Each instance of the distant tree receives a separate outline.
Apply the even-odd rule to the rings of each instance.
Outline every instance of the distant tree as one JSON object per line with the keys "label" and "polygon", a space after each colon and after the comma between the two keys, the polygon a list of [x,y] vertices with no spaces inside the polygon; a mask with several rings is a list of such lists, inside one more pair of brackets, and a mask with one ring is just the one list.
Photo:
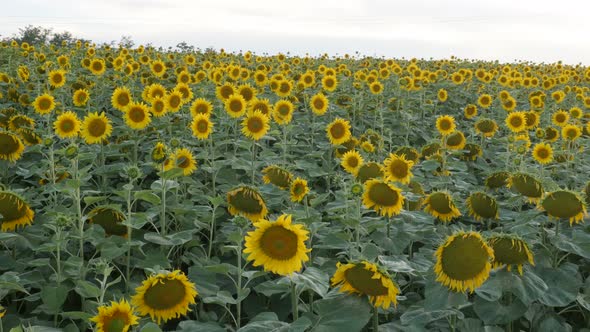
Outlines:
{"label": "distant tree", "polygon": [[75,42],[75,40],[73,36],[70,32],[66,31],[65,32],[59,33],[54,33],[49,41],[50,44],[55,44],[53,45],[61,46],[64,41],[67,44],[71,44]]}
{"label": "distant tree", "polygon": [[190,45],[184,41],[181,42],[176,45],[176,47],[177,49],[182,52],[191,53],[195,51],[195,50],[194,46]]}
{"label": "distant tree", "polygon": [[52,29],[46,28],[39,26],[35,27],[31,25],[29,25],[24,28],[19,29],[19,34],[14,38],[17,42],[21,43],[25,42],[31,45],[43,44],[47,44],[49,41],[52,33]]}
{"label": "distant tree", "polygon": [[133,41],[131,36],[127,35],[123,35],[120,40],[118,44],[121,47],[128,48],[128,49],[133,47],[135,44],[135,42]]}

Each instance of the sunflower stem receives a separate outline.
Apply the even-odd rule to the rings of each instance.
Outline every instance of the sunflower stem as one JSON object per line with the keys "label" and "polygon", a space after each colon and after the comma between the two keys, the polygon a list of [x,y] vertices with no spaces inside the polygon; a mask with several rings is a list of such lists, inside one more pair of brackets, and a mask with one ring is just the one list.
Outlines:
{"label": "sunflower stem", "polygon": [[373,321],[372,319],[373,327],[373,331],[376,332],[378,331],[379,321],[379,316],[378,307],[375,306],[373,312]]}
{"label": "sunflower stem", "polygon": [[239,298],[242,292],[242,241],[238,241],[237,256],[238,273],[237,278],[237,297],[236,310],[237,314],[236,315],[237,319],[236,321],[237,329],[240,329],[241,325],[241,302]]}
{"label": "sunflower stem", "polygon": [[297,294],[296,285],[292,280],[291,283],[291,294],[292,306],[293,322],[297,321],[299,317],[298,306],[298,298]]}
{"label": "sunflower stem", "polygon": [[255,174],[256,166],[255,168],[256,154],[256,141],[254,140],[252,140],[251,157],[251,181],[252,185],[255,185]]}
{"label": "sunflower stem", "polygon": [[[161,235],[166,235],[166,201],[167,181],[162,174],[160,178],[161,184],[161,209],[160,213],[161,229]],[[162,167],[161,171],[163,175],[164,169],[164,165],[162,162]]]}
{"label": "sunflower stem", "polygon": [[[128,249],[127,247],[126,262],[126,273],[125,278],[126,288],[128,295],[130,292],[130,272],[131,250],[131,244],[132,228],[127,224],[127,243]],[[127,223],[131,222],[132,207],[131,196],[131,188],[127,192]]]}
{"label": "sunflower stem", "polygon": [[209,243],[208,247],[207,258],[210,259],[211,257],[213,241],[215,225],[215,215],[217,207],[217,206],[218,205],[214,204],[212,213],[210,229],[209,236]]}
{"label": "sunflower stem", "polygon": [[287,125],[283,125],[282,127],[281,125],[283,137],[282,138],[283,144],[282,148],[282,153],[283,165],[287,166],[287,159],[286,161],[287,151]]}

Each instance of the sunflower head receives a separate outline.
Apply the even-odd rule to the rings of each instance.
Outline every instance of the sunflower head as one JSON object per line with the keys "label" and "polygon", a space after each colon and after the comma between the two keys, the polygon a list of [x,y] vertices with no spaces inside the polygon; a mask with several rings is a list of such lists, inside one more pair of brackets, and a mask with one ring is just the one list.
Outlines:
{"label": "sunflower head", "polygon": [[197,163],[192,153],[189,149],[185,148],[177,148],[174,152],[169,158],[169,162],[164,164],[164,170],[166,171],[171,169],[175,167],[183,170],[183,175],[186,176],[191,175],[197,168]]}
{"label": "sunflower head", "polygon": [[406,159],[404,154],[399,155],[391,153],[388,158],[384,160],[383,172],[386,180],[391,181],[396,181],[405,184],[409,183],[412,176],[411,169],[415,162]]}
{"label": "sunflower head", "polygon": [[533,255],[527,243],[516,235],[503,235],[497,234],[489,238],[488,242],[493,251],[494,251],[493,268],[498,268],[506,265],[508,271],[511,270],[512,265],[516,265],[521,276],[523,273],[522,266],[527,263],[534,265]]}
{"label": "sunflower head", "polygon": [[396,215],[400,213],[404,204],[404,197],[400,189],[389,183],[378,179],[373,179],[365,181],[364,186],[363,203],[366,207],[374,210],[378,213],[383,216],[387,215],[388,216]]}
{"label": "sunflower head", "polygon": [[562,138],[567,141],[574,141],[576,140],[582,135],[582,131],[579,126],[572,124],[568,124],[564,126],[563,127],[561,133]]}
{"label": "sunflower head", "polygon": [[98,307],[98,314],[90,319],[90,321],[96,323],[97,332],[109,332],[113,331],[128,332],[131,326],[139,324],[139,317],[135,316],[134,312],[130,304],[124,299],[118,302],[112,301],[110,305],[105,305]]}
{"label": "sunflower head", "polygon": [[0,160],[7,160],[11,162],[15,162],[20,159],[25,148],[20,138],[17,136],[8,132],[0,131]]}
{"label": "sunflower head", "polygon": [[337,269],[331,279],[331,283],[333,287],[340,286],[339,292],[363,295],[368,296],[371,303],[376,307],[380,307],[387,310],[392,304],[397,306],[397,295],[401,293],[398,287],[390,276],[376,265],[367,261],[353,262],[345,264],[337,263]]}
{"label": "sunflower head", "polygon": [[460,292],[468,291],[472,292],[486,281],[489,276],[491,268],[491,264],[490,260],[494,260],[494,252],[477,232],[466,232],[460,231],[448,237],[443,244],[440,245],[436,251],[436,261],[434,269],[437,277],[437,281],[455,291]]}
{"label": "sunflower head", "polygon": [[162,143],[158,142],[152,150],[151,155],[152,160],[156,163],[158,163],[163,162],[166,158],[166,154],[167,150],[166,146]]}
{"label": "sunflower head", "polygon": [[353,175],[356,175],[359,169],[363,164],[364,161],[360,153],[355,150],[351,150],[347,152],[342,156],[341,164],[344,169],[349,173]]}
{"label": "sunflower head", "polygon": [[346,120],[341,118],[337,118],[327,126],[326,130],[328,139],[329,139],[332,145],[339,145],[349,140],[351,136],[350,127],[351,129],[350,123]]}
{"label": "sunflower head", "polygon": [[208,115],[202,113],[198,113],[194,115],[190,126],[193,132],[193,136],[201,140],[207,139],[210,135],[213,129],[213,122],[211,122]]}
{"label": "sunflower head", "polygon": [[85,139],[86,143],[91,144],[95,144],[100,143],[112,134],[112,126],[110,121],[103,112],[99,115],[98,112],[91,112],[85,117],[81,126],[81,136]]}
{"label": "sunflower head", "polygon": [[431,193],[427,196],[424,202],[425,207],[424,210],[428,213],[444,222],[450,222],[453,218],[461,216],[460,212],[455,205],[452,198],[448,193],[439,191]]}
{"label": "sunflower head", "polygon": [[549,216],[553,218],[569,220],[570,224],[577,223],[583,220],[583,218],[587,215],[586,204],[578,194],[574,192],[566,190],[559,190],[546,194],[545,196],[541,201],[539,207],[542,210],[546,211]]}
{"label": "sunflower head", "polygon": [[96,224],[100,226],[104,229],[106,235],[110,236],[113,235],[125,237],[127,236],[127,227],[121,224],[125,219],[125,215],[118,210],[110,207],[97,207],[90,211],[88,215],[88,222],[92,224]]}
{"label": "sunflower head", "polygon": [[145,104],[141,103],[136,103],[132,102],[126,107],[124,111],[125,115],[124,118],[127,125],[131,128],[137,130],[145,129],[149,125],[151,121],[151,114],[148,108]]}
{"label": "sunflower head", "polygon": [[207,116],[211,115],[213,111],[213,106],[210,101],[207,100],[203,98],[198,98],[193,101],[191,105],[190,110],[192,116],[195,117],[199,114],[203,114]]}
{"label": "sunflower head", "polygon": [[464,115],[467,119],[471,119],[475,117],[478,113],[477,106],[473,104],[468,104],[464,109]]}
{"label": "sunflower head", "polygon": [[479,157],[483,156],[483,151],[480,145],[471,143],[467,143],[464,148],[464,151],[460,157],[462,160],[469,161],[474,161]]}
{"label": "sunflower head", "polygon": [[33,130],[26,128],[21,128],[16,131],[17,133],[22,139],[25,145],[30,146],[36,145],[41,143],[43,141],[41,137]]}
{"label": "sunflower head", "polygon": [[541,164],[545,164],[549,163],[554,160],[553,159],[553,151],[552,146],[546,143],[537,143],[533,149],[532,154],[533,158],[539,163]]}
{"label": "sunflower head", "polygon": [[36,98],[33,103],[33,106],[36,112],[42,115],[48,114],[49,113],[54,109],[56,105],[54,97],[46,93],[46,94],[41,95]]}
{"label": "sunflower head", "polygon": [[3,232],[16,230],[19,227],[23,227],[32,224],[34,216],[34,212],[23,198],[16,194],[8,191],[0,191],[0,228]]}
{"label": "sunflower head", "polygon": [[289,187],[293,179],[293,175],[288,171],[276,165],[270,165],[263,169],[262,173],[264,174],[263,179],[265,184],[271,183],[281,189],[285,189]]}
{"label": "sunflower head", "polygon": [[312,111],[315,115],[321,115],[325,114],[328,109],[329,105],[329,102],[325,95],[321,93],[318,93],[311,98],[309,102],[310,107]]}
{"label": "sunflower head", "polygon": [[409,161],[411,161],[415,164],[419,162],[420,157],[420,153],[414,148],[410,146],[402,146],[397,149],[396,149],[394,153],[399,156],[404,155],[405,159]]}
{"label": "sunflower head", "polygon": [[242,132],[245,136],[254,140],[260,140],[268,131],[270,129],[269,118],[263,114],[259,111],[250,111],[247,115],[242,122]]}
{"label": "sunflower head", "polygon": [[469,209],[469,214],[479,221],[486,219],[498,219],[498,204],[494,198],[482,192],[475,192],[470,195],[467,200],[466,203]]}
{"label": "sunflower head", "polygon": [[263,198],[257,190],[248,186],[240,186],[227,193],[228,210],[231,215],[240,215],[245,217],[254,222],[264,218],[268,212],[266,205]]}
{"label": "sunflower head", "polygon": [[364,183],[368,180],[378,178],[382,178],[384,175],[382,168],[382,165],[374,162],[368,162],[360,166],[356,174],[357,179],[362,183]]}
{"label": "sunflower head", "polygon": [[436,123],[436,127],[440,134],[444,136],[448,135],[454,132],[456,127],[454,117],[447,115],[442,115],[437,118]]}
{"label": "sunflower head", "polygon": [[245,239],[245,247],[243,252],[248,255],[247,260],[254,261],[253,266],[263,266],[265,271],[269,271],[281,275],[288,275],[294,272],[301,270],[303,263],[309,260],[307,253],[312,250],[306,247],[305,242],[308,238],[308,231],[300,224],[292,224],[291,219],[291,215],[280,215],[275,222],[260,219],[255,225],[255,230],[248,233]]}
{"label": "sunflower head", "polygon": [[291,122],[294,110],[295,107],[291,101],[287,100],[278,100],[274,105],[272,109],[272,116],[275,121],[280,125],[286,125]]}
{"label": "sunflower head", "polygon": [[135,289],[136,293],[132,298],[131,302],[137,309],[141,316],[150,315],[151,319],[158,323],[179,317],[190,311],[189,304],[195,304],[195,297],[198,295],[195,284],[190,281],[183,272],[176,270],[172,272],[164,272],[150,277],[142,282],[141,286]]}
{"label": "sunflower head", "polygon": [[433,142],[422,147],[421,152],[422,157],[426,159],[428,159],[432,156],[437,154],[440,152],[441,146],[438,142]]}
{"label": "sunflower head", "polygon": [[247,105],[246,101],[242,95],[235,93],[228,97],[225,101],[225,109],[228,114],[233,118],[238,118],[242,116],[246,113],[247,109]]}
{"label": "sunflower head", "polygon": [[454,150],[461,150],[465,147],[466,143],[466,139],[464,135],[461,131],[456,131],[451,134],[447,136],[444,138],[446,147],[449,149]]}
{"label": "sunflower head", "polygon": [[130,90],[126,87],[117,87],[114,91],[111,98],[111,103],[114,108],[118,110],[123,111],[127,108],[126,107],[132,103],[132,98]]}
{"label": "sunflower head", "polygon": [[297,178],[291,182],[290,189],[290,196],[292,201],[295,202],[301,202],[309,192],[309,188],[306,180],[301,178]]}
{"label": "sunflower head", "polygon": [[527,198],[531,202],[538,202],[541,198],[544,192],[542,185],[538,180],[531,176],[527,174],[521,173],[516,173],[511,175],[508,179],[506,184],[508,188],[512,188]]}
{"label": "sunflower head", "polygon": [[480,118],[475,124],[475,129],[477,133],[483,136],[488,138],[493,137],[498,129],[498,125],[497,124],[494,120],[486,118]]}

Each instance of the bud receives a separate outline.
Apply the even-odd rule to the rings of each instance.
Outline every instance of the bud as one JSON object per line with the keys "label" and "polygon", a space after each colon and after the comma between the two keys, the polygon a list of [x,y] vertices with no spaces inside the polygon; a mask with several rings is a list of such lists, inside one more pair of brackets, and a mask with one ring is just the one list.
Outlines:
{"label": "bud", "polygon": [[170,145],[174,148],[176,148],[180,146],[180,141],[178,139],[174,138],[170,140]]}
{"label": "bud", "polygon": [[66,149],[65,153],[66,157],[70,158],[74,158],[77,156],[78,152],[78,147],[75,145],[71,145]]}
{"label": "bud", "polygon": [[524,154],[528,151],[527,150],[525,146],[520,146],[517,148],[517,152],[520,154]]}
{"label": "bud", "polygon": [[134,166],[129,166],[125,167],[125,176],[131,180],[135,180],[141,177],[142,176],[142,172],[141,171],[138,167],[133,165]]}
{"label": "bud", "polygon": [[363,189],[361,184],[357,183],[355,183],[351,188],[351,193],[355,196],[360,196],[362,193]]}
{"label": "bud", "polygon": [[51,138],[46,138],[43,140],[43,144],[47,147],[51,146],[53,143],[53,139]]}
{"label": "bud", "polygon": [[521,163],[521,159],[517,159],[519,158],[513,160],[513,161],[516,166],[519,166]]}
{"label": "bud", "polygon": [[158,142],[152,151],[151,156],[152,160],[157,163],[159,163],[165,160],[166,158],[166,148],[164,144],[159,142]]}
{"label": "bud", "polygon": [[240,228],[245,228],[249,225],[249,221],[247,218],[238,215],[233,218],[233,223],[239,227]]}
{"label": "bud", "polygon": [[541,128],[537,128],[535,132],[536,137],[540,139],[544,138],[545,136],[545,131]]}

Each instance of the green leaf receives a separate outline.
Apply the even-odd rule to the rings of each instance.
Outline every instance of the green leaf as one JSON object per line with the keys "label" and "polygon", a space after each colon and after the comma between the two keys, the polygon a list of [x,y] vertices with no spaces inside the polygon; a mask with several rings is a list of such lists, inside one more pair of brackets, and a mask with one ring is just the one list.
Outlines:
{"label": "green leaf", "polygon": [[201,322],[192,320],[190,321],[183,321],[179,323],[179,329],[176,331],[183,332],[226,332],[226,329],[222,327],[218,324],[214,322]]}
{"label": "green leaf", "polygon": [[64,302],[65,302],[69,289],[63,285],[58,286],[45,286],[41,291],[41,298],[43,302],[46,306],[49,311],[55,313],[59,313]]}
{"label": "green leaf", "polygon": [[95,315],[93,315],[85,312],[77,311],[72,311],[68,312],[64,312],[60,313],[60,316],[65,319],[80,320],[86,321],[92,317]]}
{"label": "green leaf", "polygon": [[461,311],[455,309],[437,310],[427,310],[426,308],[418,306],[413,306],[400,317],[400,319],[403,325],[419,325],[423,326],[431,322],[448,317],[453,315],[457,315],[458,319],[462,319],[465,317]]}
{"label": "green leaf", "polygon": [[311,331],[320,331],[325,332],[360,331],[367,323],[371,316],[371,307],[365,299],[355,296],[337,296],[339,297],[321,300],[314,302],[314,308],[319,316],[318,320]]}
{"label": "green leaf", "polygon": [[141,328],[140,332],[162,332],[162,331],[158,325],[152,322],[149,322]]}
{"label": "green leaf", "polygon": [[142,190],[134,193],[134,199],[140,199],[148,202],[154,205],[158,205],[162,202],[159,196],[155,194],[150,190]]}
{"label": "green leaf", "polygon": [[528,308],[524,303],[517,298],[510,299],[508,304],[502,304],[503,301],[488,301],[478,296],[474,302],[473,308],[479,318],[487,324],[506,324],[519,318],[524,315]]}
{"label": "green leaf", "polygon": [[107,196],[88,196],[83,199],[86,204],[89,205],[97,203],[103,201],[109,197]]}
{"label": "green leaf", "polygon": [[93,283],[83,280],[78,280],[76,283],[75,291],[79,294],[84,298],[96,298],[100,297],[101,292],[100,288],[93,284]]}
{"label": "green leaf", "polygon": [[307,267],[303,273],[293,273],[292,278],[293,282],[298,285],[302,285],[306,289],[310,289],[322,297],[325,297],[328,291],[329,285],[329,280],[330,276],[325,272],[317,268],[313,267]]}
{"label": "green leaf", "polygon": [[568,262],[556,269],[545,267],[538,267],[536,270],[546,284],[548,288],[541,296],[539,300],[544,304],[551,307],[564,307],[576,300],[579,289],[582,285],[582,281],[576,265]]}

